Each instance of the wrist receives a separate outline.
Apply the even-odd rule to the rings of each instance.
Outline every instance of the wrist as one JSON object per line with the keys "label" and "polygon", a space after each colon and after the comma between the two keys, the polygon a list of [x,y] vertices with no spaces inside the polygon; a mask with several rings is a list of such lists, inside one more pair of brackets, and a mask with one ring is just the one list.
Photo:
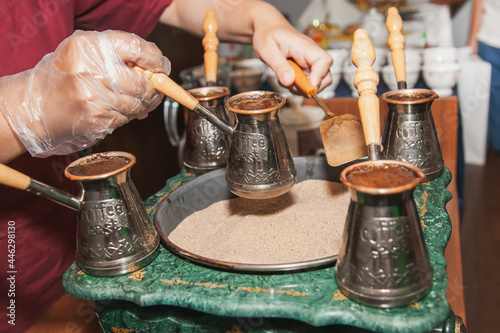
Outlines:
{"label": "wrist", "polygon": [[[0,142],[2,142],[2,147],[0,150],[0,163],[8,163],[16,158],[20,156],[27,151],[25,147],[17,135],[13,130],[9,123],[4,115],[3,110],[4,105],[1,102],[0,107],[0,126]],[[2,101],[4,100],[2,97]]]}
{"label": "wrist", "polygon": [[8,155],[19,155],[27,151],[32,155],[37,154],[40,146],[44,142],[40,138],[46,137],[46,134],[39,110],[40,106],[40,100],[35,98],[29,98],[37,89],[38,84],[36,78],[33,78],[33,69],[1,78],[0,83],[0,108],[2,115],[2,129],[6,130],[2,137],[8,144]]}

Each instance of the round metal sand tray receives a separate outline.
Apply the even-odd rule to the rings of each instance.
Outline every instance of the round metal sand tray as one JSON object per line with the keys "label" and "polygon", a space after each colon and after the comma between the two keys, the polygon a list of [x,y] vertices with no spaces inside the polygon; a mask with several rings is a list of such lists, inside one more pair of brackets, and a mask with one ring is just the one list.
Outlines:
{"label": "round metal sand tray", "polygon": [[[273,272],[301,270],[335,264],[338,255],[300,262],[273,264],[261,264],[228,262],[202,256],[188,251],[174,244],[169,238],[170,233],[187,217],[193,213],[206,208],[216,202],[237,197],[228,190],[225,179],[225,169],[219,169],[204,174],[184,184],[169,194],[159,205],[154,218],[155,225],[164,245],[170,250],[184,258],[208,266],[229,270],[253,272]],[[293,159],[297,170],[297,182],[310,179],[325,180],[339,182],[341,172],[347,165],[339,167],[332,167],[328,165],[324,157],[297,157]]]}

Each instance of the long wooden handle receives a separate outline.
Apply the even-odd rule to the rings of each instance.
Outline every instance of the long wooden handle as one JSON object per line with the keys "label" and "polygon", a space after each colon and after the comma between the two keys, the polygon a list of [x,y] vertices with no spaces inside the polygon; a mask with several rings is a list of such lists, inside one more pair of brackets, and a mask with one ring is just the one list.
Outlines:
{"label": "long wooden handle", "polygon": [[191,110],[194,110],[198,105],[199,101],[176,83],[166,75],[162,73],[154,73],[146,70],[138,66],[132,65],[132,68],[142,73],[146,74],[155,89],[160,92],[181,104],[182,105]]}
{"label": "long wooden handle", "polygon": [[219,41],[216,34],[218,30],[218,25],[216,19],[214,10],[207,10],[205,18],[203,24],[203,31],[206,33],[202,41],[205,50],[204,57],[205,71],[207,84],[216,82],[217,72],[217,67],[218,59],[217,48],[219,44]]}
{"label": "long wooden handle", "polygon": [[404,86],[406,89],[406,62],[404,48],[405,43],[405,39],[402,33],[403,23],[402,19],[396,7],[390,7],[387,12],[386,26],[389,33],[388,42],[390,48],[392,52],[391,56],[397,81],[398,81],[398,87]]}
{"label": "long wooden handle", "polygon": [[357,89],[360,96],[358,103],[365,139],[366,145],[375,145],[380,146],[380,124],[379,101],[376,95],[379,78],[372,66],[375,59],[375,53],[374,48],[368,37],[368,32],[363,29],[357,29],[354,34],[354,41],[351,52],[352,60],[357,69],[354,79],[354,84]]}
{"label": "long wooden handle", "polygon": [[0,184],[19,189],[23,190],[27,189],[31,182],[31,178],[26,175],[3,164],[0,164]]}

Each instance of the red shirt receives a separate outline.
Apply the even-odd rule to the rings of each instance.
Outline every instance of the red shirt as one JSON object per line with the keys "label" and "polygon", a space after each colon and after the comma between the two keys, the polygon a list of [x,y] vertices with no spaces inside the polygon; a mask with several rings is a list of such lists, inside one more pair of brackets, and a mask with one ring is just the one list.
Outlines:
{"label": "red shirt", "polygon": [[[62,274],[75,261],[76,221],[76,212],[33,194],[0,185],[0,332],[22,332],[52,305],[64,292],[62,286]],[[58,44],[73,33],[75,27],[96,30],[120,30],[132,32],[144,38],[152,31],[164,9],[170,4],[171,0],[3,0],[0,3],[0,76],[14,74],[35,66],[45,54],[54,51]],[[78,185],[64,177],[64,168],[78,155],[35,158],[25,154],[8,165],[34,179],[74,194],[79,192]],[[9,226],[14,226],[15,240],[15,256],[9,257],[8,241]],[[15,303],[15,327],[7,322],[12,319],[12,310],[7,309],[13,299]],[[13,275],[15,279],[14,285],[7,279]]]}

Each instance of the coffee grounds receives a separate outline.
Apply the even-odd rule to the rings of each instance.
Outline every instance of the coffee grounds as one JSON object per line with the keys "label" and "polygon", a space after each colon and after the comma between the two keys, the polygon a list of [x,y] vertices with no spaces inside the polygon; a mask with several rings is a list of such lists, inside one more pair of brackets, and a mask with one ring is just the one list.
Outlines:
{"label": "coffee grounds", "polygon": [[96,154],[96,155],[68,168],[68,173],[75,176],[94,176],[103,174],[117,170],[125,166],[130,163],[130,159],[120,156],[109,156]]}
{"label": "coffee grounds", "polygon": [[372,188],[391,188],[403,186],[408,184],[415,180],[417,176],[413,171],[403,166],[397,165],[388,165],[368,165],[357,168],[347,175],[347,180],[353,184],[360,185]]}
{"label": "coffee grounds", "polygon": [[411,93],[400,93],[388,96],[386,97],[389,99],[394,101],[411,102],[415,102],[432,97],[432,93],[422,92],[413,92]]}

